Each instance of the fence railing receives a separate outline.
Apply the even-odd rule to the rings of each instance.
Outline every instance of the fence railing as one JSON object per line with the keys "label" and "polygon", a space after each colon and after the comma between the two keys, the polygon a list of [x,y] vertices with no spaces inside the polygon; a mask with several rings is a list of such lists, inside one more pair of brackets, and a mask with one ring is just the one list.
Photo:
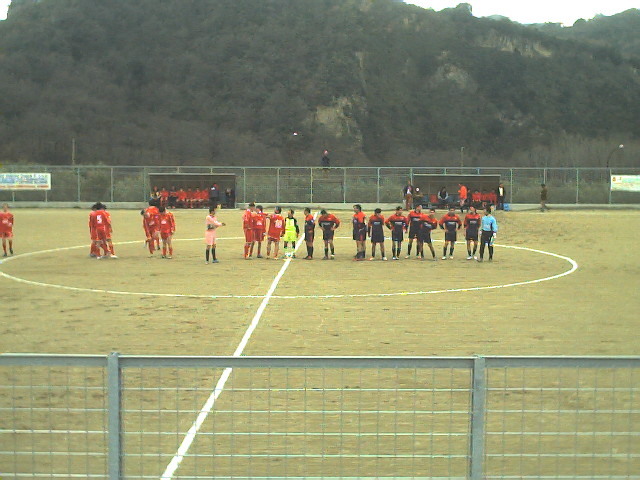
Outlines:
{"label": "fence railing", "polygon": [[491,479],[495,478],[640,479],[640,357],[476,357],[472,358],[282,357],[207,357],[81,356],[0,354],[0,475],[4,478],[214,479],[395,478]]}
{"label": "fence railing", "polygon": [[419,174],[446,175],[499,175],[505,187],[508,203],[539,203],[540,183],[546,183],[549,193],[549,203],[564,204],[583,204],[640,203],[640,193],[610,192],[610,174],[640,175],[640,169],[576,168],[511,168],[489,167],[476,168],[428,167],[337,167],[328,169],[303,167],[206,167],[184,166],[145,167],[127,166],[74,166],[6,165],[1,170],[5,172],[52,172],[52,187],[51,191],[25,192],[0,192],[0,201],[33,201],[94,202],[98,200],[112,202],[139,202],[147,200],[151,189],[149,174],[234,174],[236,179],[235,198],[238,202],[258,201],[264,203],[399,203],[402,198],[402,188],[409,179],[416,180],[419,187]]}

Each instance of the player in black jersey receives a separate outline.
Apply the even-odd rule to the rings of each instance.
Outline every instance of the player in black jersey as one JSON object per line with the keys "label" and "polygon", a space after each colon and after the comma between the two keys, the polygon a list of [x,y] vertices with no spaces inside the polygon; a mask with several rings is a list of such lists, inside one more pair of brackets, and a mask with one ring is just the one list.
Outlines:
{"label": "player in black jersey", "polygon": [[311,213],[311,209],[305,207],[304,212],[305,218],[304,229],[304,233],[307,251],[307,256],[303,259],[307,260],[311,260],[313,257],[313,246],[316,226],[314,217]]}
{"label": "player in black jersey", "polygon": [[[323,260],[334,259],[334,248],[333,239],[335,230],[340,226],[340,220],[334,215],[329,213],[324,209],[320,211],[320,216],[318,219],[318,224],[321,228],[323,233],[324,249],[324,255]],[[330,247],[331,257],[328,256]]]}
{"label": "player in black jersey", "polygon": [[[410,211],[407,218],[409,231],[408,236],[409,238],[407,250],[407,254],[405,258],[410,258],[412,246],[414,239],[418,239],[420,230],[422,214],[422,208],[420,204],[415,206],[414,210]],[[416,251],[416,257],[418,257],[418,251]]]}
{"label": "player in black jersey", "polygon": [[384,228],[385,220],[380,208],[374,209],[374,215],[369,217],[368,226],[368,234],[371,240],[372,246],[372,254],[370,260],[374,260],[376,252],[376,245],[380,245],[381,256],[383,261],[387,260],[385,253],[384,238]]}
{"label": "player in black jersey", "polygon": [[401,246],[403,239],[404,233],[407,229],[407,219],[403,214],[403,210],[401,206],[398,206],[395,213],[388,218],[385,223],[387,227],[391,229],[392,249],[392,260],[399,260],[401,253]]}

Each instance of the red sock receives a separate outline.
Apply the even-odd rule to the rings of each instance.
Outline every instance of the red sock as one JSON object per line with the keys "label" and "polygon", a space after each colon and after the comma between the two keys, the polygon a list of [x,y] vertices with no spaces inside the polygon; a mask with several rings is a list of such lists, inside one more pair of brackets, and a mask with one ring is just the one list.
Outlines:
{"label": "red sock", "polygon": [[113,255],[115,254],[114,252],[114,248],[113,244],[109,244],[109,249],[111,254]]}
{"label": "red sock", "polygon": [[148,241],[148,245],[150,253],[153,254],[154,252],[154,243],[152,239],[149,239]]}
{"label": "red sock", "polygon": [[246,257],[248,255],[249,249],[249,244],[245,243],[244,250],[244,256]]}

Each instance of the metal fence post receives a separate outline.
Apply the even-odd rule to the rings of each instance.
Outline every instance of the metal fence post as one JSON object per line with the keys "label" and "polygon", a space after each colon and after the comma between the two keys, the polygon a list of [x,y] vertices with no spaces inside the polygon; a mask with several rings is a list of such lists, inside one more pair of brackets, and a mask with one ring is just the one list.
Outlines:
{"label": "metal fence post", "polygon": [[611,205],[612,201],[612,189],[611,180],[612,172],[610,168],[608,171],[608,175],[607,184],[609,185],[608,200],[608,204]]}
{"label": "metal fence post", "polygon": [[576,204],[579,204],[579,168],[576,168]]}
{"label": "metal fence post", "polygon": [[508,202],[511,204],[513,204],[513,192],[514,188],[513,181],[513,168],[510,168],[510,180],[509,197],[510,201]]}
{"label": "metal fence post", "polygon": [[243,203],[246,204],[247,202],[246,183],[246,168],[244,168],[242,169],[243,173]]}
{"label": "metal fence post", "polygon": [[485,358],[481,357],[475,357],[474,362],[472,376],[471,422],[470,441],[470,453],[469,478],[472,480],[482,480],[484,467],[485,425],[486,401],[486,381]]}
{"label": "metal fence post", "polygon": [[113,203],[114,201],[114,169],[112,166],[110,169],[110,202]]}
{"label": "metal fence post", "polygon": [[310,167],[310,203],[314,202],[313,201],[313,167]]}
{"label": "metal fence post", "polygon": [[107,384],[108,406],[108,476],[109,480],[120,480],[122,477],[122,436],[121,413],[121,372],[119,364],[119,355],[116,351],[108,355],[107,364]]}
{"label": "metal fence post", "polygon": [[280,203],[280,167],[276,168],[276,203]]}
{"label": "metal fence post", "polygon": [[346,167],[342,167],[343,169],[343,203],[346,204],[346,200],[347,182]]}
{"label": "metal fence post", "polygon": [[378,166],[377,171],[377,189],[376,202],[379,203],[380,201],[380,169]]}
{"label": "metal fence post", "polygon": [[80,168],[79,166],[76,170],[77,176],[77,197],[76,201],[80,203],[81,189]]}

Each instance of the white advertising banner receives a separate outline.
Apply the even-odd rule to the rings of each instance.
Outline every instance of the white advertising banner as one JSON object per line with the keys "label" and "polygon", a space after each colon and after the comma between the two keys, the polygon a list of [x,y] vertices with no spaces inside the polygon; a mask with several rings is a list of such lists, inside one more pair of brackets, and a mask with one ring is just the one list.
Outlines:
{"label": "white advertising banner", "polygon": [[0,191],[5,190],[18,190],[22,191],[29,190],[51,190],[51,173],[0,173]]}
{"label": "white advertising banner", "polygon": [[611,175],[611,191],[640,192],[640,175]]}

